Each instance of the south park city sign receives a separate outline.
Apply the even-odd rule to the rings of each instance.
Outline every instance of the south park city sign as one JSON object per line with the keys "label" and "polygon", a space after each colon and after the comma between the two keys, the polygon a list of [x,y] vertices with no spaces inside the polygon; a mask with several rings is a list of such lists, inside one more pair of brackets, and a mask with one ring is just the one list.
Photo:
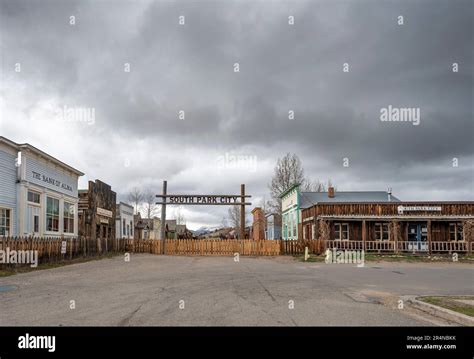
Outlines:
{"label": "south park city sign", "polygon": [[[245,205],[251,205],[251,202],[246,202],[246,198],[252,197],[245,194],[245,185],[241,183],[241,191],[240,195],[187,195],[175,194],[171,195],[167,194],[167,181],[163,181],[163,193],[155,196],[161,199],[161,201],[155,203],[161,206],[161,223],[166,223],[166,205],[236,205],[240,206],[240,238],[245,238]],[[161,238],[165,239],[165,226],[161,225]],[[162,253],[164,253],[164,241],[162,244]]]}
{"label": "south park city sign", "polygon": [[236,195],[171,195],[167,197],[166,204],[183,205],[198,205],[202,204],[211,205],[239,205],[243,204],[248,205],[251,203],[243,203],[238,201],[242,198]]}

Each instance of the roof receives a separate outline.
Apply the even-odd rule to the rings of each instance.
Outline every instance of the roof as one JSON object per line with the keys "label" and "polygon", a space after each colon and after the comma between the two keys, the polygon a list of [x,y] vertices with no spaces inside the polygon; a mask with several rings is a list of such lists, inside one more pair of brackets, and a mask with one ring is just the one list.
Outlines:
{"label": "roof", "polygon": [[127,203],[120,201],[117,205],[118,206],[116,207],[121,206],[127,207],[133,209],[135,208],[131,205]]}
{"label": "roof", "polygon": [[282,216],[278,213],[272,212],[270,213],[268,213],[264,216],[267,218],[271,216],[275,217],[279,217]]}
{"label": "roof", "polygon": [[83,176],[85,174],[80,171],[70,166],[50,155],[46,153],[27,143],[19,144],[0,135],[0,141],[14,147],[18,150],[22,150],[24,149],[29,150],[34,153],[62,167],[79,176]]}
{"label": "roof", "polygon": [[166,220],[166,226],[167,226],[169,231],[176,231],[177,221],[175,220]]}
{"label": "roof", "polygon": [[385,191],[352,191],[347,192],[343,191],[335,191],[333,198],[328,197],[328,192],[300,192],[300,208],[308,208],[319,203],[376,203],[397,202],[401,202],[398,198]]}
{"label": "roof", "polygon": [[295,183],[293,184],[279,195],[280,198],[282,198],[288,194],[289,193],[296,188],[300,186],[300,183]]}

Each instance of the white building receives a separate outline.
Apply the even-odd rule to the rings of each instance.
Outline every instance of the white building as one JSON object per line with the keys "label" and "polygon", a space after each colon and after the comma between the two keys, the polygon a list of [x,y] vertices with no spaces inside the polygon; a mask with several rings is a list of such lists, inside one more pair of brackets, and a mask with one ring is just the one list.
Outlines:
{"label": "white building", "polygon": [[133,234],[134,228],[134,221],[133,214],[134,210],[133,206],[127,204],[123,202],[116,205],[116,239],[120,238],[133,239],[134,233]]}
{"label": "white building", "polygon": [[83,173],[34,147],[28,144],[19,144],[0,136],[0,236],[34,236],[38,237],[57,236],[77,236],[78,230],[78,180]]}

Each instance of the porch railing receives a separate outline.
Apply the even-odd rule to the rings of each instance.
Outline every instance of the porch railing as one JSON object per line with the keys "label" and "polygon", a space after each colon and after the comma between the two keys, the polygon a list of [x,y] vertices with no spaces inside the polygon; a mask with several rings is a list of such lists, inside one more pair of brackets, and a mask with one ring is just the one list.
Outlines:
{"label": "porch railing", "polygon": [[340,240],[326,240],[324,243],[326,249],[330,249],[335,248],[339,250],[364,250],[367,252],[375,252],[379,253],[388,252],[399,252],[422,253],[432,252],[433,253],[452,253],[456,252],[465,253],[474,251],[474,242],[458,241],[446,242],[434,241],[430,243],[426,242],[419,242],[401,241],[397,242],[393,241],[364,241]]}

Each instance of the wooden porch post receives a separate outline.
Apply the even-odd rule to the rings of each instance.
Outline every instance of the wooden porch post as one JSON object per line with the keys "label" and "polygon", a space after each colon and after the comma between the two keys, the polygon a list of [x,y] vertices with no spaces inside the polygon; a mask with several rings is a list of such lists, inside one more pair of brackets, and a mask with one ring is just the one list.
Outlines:
{"label": "wooden porch post", "polygon": [[428,220],[427,225],[427,236],[429,248],[429,253],[431,256],[432,252],[432,237],[431,224],[431,220]]}
{"label": "wooden porch post", "polygon": [[[463,239],[467,242],[467,253],[470,255],[472,251],[471,249],[472,235],[473,227],[471,222],[469,221],[463,221],[462,226],[463,224],[463,234]],[[464,237],[468,237],[466,238],[464,238]]]}
{"label": "wooden porch post", "polygon": [[366,251],[366,245],[367,235],[366,220],[363,220],[362,223],[362,236],[363,246],[363,250]]}
{"label": "wooden porch post", "polygon": [[399,253],[398,244],[398,240],[401,235],[401,223],[394,220],[391,224],[392,231],[389,232],[389,235],[391,235],[394,242],[394,253],[398,254]]}

